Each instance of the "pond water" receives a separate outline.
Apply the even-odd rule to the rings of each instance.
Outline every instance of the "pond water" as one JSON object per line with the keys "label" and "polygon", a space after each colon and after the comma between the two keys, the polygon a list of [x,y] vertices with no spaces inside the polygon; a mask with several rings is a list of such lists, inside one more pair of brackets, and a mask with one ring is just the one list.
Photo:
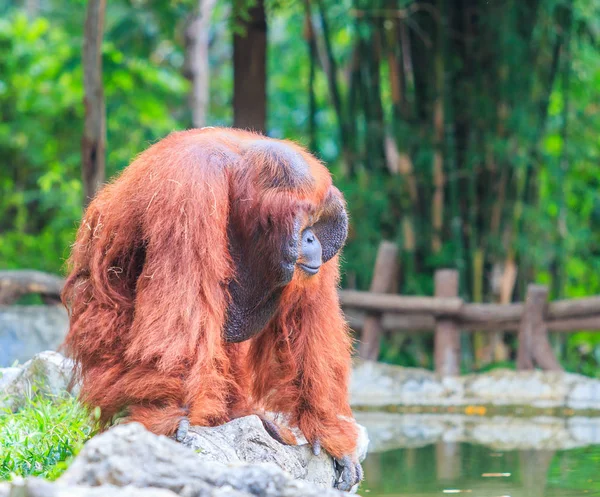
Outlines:
{"label": "pond water", "polygon": [[481,445],[439,441],[433,444],[417,448],[404,448],[369,454],[363,465],[365,472],[365,479],[358,493],[365,497],[390,497],[394,496],[423,497],[454,495],[469,497],[579,497],[600,496],[600,444],[568,450],[520,450],[500,451]]}

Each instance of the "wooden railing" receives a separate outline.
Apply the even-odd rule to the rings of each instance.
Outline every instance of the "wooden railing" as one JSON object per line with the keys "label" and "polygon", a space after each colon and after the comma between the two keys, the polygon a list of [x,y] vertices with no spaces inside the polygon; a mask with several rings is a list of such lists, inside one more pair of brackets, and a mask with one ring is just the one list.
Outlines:
{"label": "wooden railing", "polygon": [[[455,270],[438,270],[434,275],[435,297],[404,296],[386,293],[392,289],[395,282],[397,251],[395,244],[385,242],[380,245],[370,292],[340,290],[340,301],[351,328],[360,334],[360,356],[366,359],[376,360],[379,354],[381,336],[386,333],[401,332],[434,332],[434,359],[436,371],[443,375],[459,374],[460,354],[460,331],[500,332],[518,332],[517,368],[523,370],[537,366],[547,370],[561,370],[560,365],[551,348],[548,337],[548,332],[572,332],[582,330],[600,330],[600,296],[547,302],[548,288],[538,285],[529,285],[524,303],[498,304],[482,304],[466,303],[459,297],[458,274]],[[13,303],[27,293],[38,293],[47,304],[58,304],[63,278],[35,271],[0,271],[0,305]]]}
{"label": "wooden railing", "polygon": [[[443,375],[455,375],[459,373],[460,357],[460,331],[502,332],[518,332],[517,369],[524,370],[531,369],[536,365],[545,370],[562,370],[552,350],[548,337],[549,332],[571,332],[583,330],[600,330],[600,296],[548,302],[548,288],[540,285],[528,285],[525,303],[497,304],[482,304],[466,303],[459,297],[458,272],[454,270],[438,270],[434,276],[435,297],[419,297],[395,295],[384,293],[390,288],[395,272],[389,261],[396,261],[396,250],[394,244],[380,245],[371,292],[340,290],[340,300],[351,328],[360,333],[360,356],[366,359],[377,360],[382,334],[400,331],[413,332],[434,332],[434,359],[436,371]],[[379,291],[373,291],[375,286]]]}

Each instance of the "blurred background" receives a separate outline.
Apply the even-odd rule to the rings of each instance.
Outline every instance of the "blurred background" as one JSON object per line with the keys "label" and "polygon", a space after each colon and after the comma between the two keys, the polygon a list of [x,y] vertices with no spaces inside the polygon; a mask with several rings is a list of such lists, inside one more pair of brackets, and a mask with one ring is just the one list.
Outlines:
{"label": "blurred background", "polygon": [[[369,290],[380,240],[389,240],[398,246],[398,267],[391,290],[405,295],[432,295],[434,270],[453,267],[459,273],[459,295],[471,303],[523,301],[528,283],[546,284],[551,299],[600,294],[600,195],[598,170],[600,155],[600,4],[594,0],[343,0],[278,1],[248,0],[113,0],[107,7],[99,1],[86,20],[87,3],[82,0],[0,0],[0,269],[35,269],[60,274],[86,199],[103,180],[120,172],[135,155],[173,130],[204,126],[246,126],[275,137],[298,140],[326,162],[347,199],[352,223],[343,263],[343,288]],[[596,376],[600,359],[600,334],[581,332],[555,338],[553,345],[566,369]],[[431,336],[382,337],[381,360],[411,366],[433,367]],[[462,363],[465,370],[481,369],[494,362],[509,366],[515,349],[509,335],[505,349],[493,351],[483,335],[463,337]],[[87,63],[89,68],[87,152],[82,156],[85,117],[83,43],[86,31],[90,40],[101,36],[102,44],[88,44]]]}
{"label": "blurred background", "polygon": [[[472,304],[498,304],[505,307],[472,307],[473,312],[484,309],[467,333],[458,334],[465,317],[453,327],[459,351],[455,369],[465,373],[527,365],[519,351],[518,332],[524,302],[534,301],[531,283],[544,286],[543,300],[583,299],[587,310],[566,312],[562,306],[551,308],[552,325],[544,343],[553,360],[534,360],[544,368],[600,376],[600,300],[592,300],[600,289],[600,4],[595,0],[143,0],[0,0],[0,270],[37,270],[60,276],[86,202],[102,183],[126,167],[134,156],[173,130],[207,126],[240,126],[300,142],[327,163],[348,204],[352,225],[343,258],[342,302],[363,312],[349,318],[354,330],[369,329],[377,344],[359,355],[397,365],[436,369],[435,334],[410,331],[439,328],[441,312],[431,300],[414,320],[384,320],[382,302],[365,307],[363,291],[411,296],[457,298]],[[498,447],[444,445],[430,433],[366,462],[367,478],[382,495],[407,487],[418,496],[439,494],[438,482],[459,482],[477,490],[483,469],[498,466]],[[593,468],[600,464],[599,446],[554,455],[554,451],[574,447],[555,444],[549,453],[534,444],[508,456],[509,476],[519,482],[512,495],[573,495],[600,490]],[[507,486],[480,487],[478,496],[507,494]],[[24,291],[17,304],[40,304],[45,299]],[[451,269],[449,291],[444,285],[434,274],[441,269]],[[438,461],[428,472],[420,473],[430,459]],[[417,301],[396,304],[405,310]]]}

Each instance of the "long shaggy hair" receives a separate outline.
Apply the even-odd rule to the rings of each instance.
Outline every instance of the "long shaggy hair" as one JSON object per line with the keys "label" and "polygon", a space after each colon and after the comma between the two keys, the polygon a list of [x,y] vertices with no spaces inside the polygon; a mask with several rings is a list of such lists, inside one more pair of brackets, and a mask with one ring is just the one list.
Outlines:
{"label": "long shaggy hair", "polygon": [[[225,342],[223,334],[229,300],[228,283],[236,276],[228,245],[228,223],[233,223],[250,238],[259,231],[268,234],[255,245],[246,247],[245,255],[261,265],[263,252],[278,250],[283,232],[290,229],[299,211],[307,221],[320,215],[327,195],[339,195],[326,168],[302,148],[290,142],[272,140],[250,132],[214,128],[174,133],[143,152],[120,176],[102,189],[90,204],[80,226],[69,263],[71,269],[62,297],[70,312],[70,329],[64,345],[68,354],[75,359],[82,384],[82,398],[87,405],[100,408],[104,424],[125,408],[131,420],[140,422],[157,434],[171,434],[185,415],[193,425],[214,425],[263,409],[286,413],[310,441],[319,441],[334,457],[354,452],[357,433],[353,423],[342,418],[351,415],[347,400],[351,343],[338,301],[338,261],[336,255],[311,279],[297,273],[284,290],[276,314],[259,336],[238,344]],[[270,143],[299,155],[309,167],[308,177],[294,176],[294,167],[283,168]],[[294,183],[295,188],[277,188],[280,180]],[[265,267],[265,279],[271,268]]]}

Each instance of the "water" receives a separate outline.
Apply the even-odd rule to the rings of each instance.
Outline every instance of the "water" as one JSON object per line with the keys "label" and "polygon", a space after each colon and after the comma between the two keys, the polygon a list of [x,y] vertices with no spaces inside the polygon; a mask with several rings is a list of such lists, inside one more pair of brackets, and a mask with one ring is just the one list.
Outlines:
{"label": "water", "polygon": [[567,450],[523,450],[499,451],[485,446],[465,443],[440,442],[417,448],[405,448],[370,454],[364,462],[365,479],[358,493],[365,497],[402,496],[409,497],[456,496],[463,497],[581,497],[600,496],[600,445]]}

